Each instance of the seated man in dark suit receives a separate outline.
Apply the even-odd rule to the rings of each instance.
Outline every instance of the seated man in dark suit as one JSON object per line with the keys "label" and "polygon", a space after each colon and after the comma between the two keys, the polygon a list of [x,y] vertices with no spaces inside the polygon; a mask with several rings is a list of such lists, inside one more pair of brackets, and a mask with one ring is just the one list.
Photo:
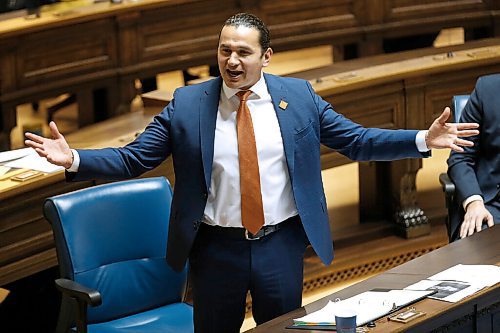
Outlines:
{"label": "seated man in dark suit", "polygon": [[448,174],[456,185],[458,202],[462,205],[463,220],[458,217],[451,220],[452,238],[457,239],[459,231],[460,239],[469,236],[475,232],[494,225],[500,223],[500,93],[500,73],[479,78],[469,100],[462,113],[460,122],[475,122],[480,124],[480,133],[470,138],[475,144],[469,147],[464,147],[464,153],[458,154],[452,150],[448,163]]}

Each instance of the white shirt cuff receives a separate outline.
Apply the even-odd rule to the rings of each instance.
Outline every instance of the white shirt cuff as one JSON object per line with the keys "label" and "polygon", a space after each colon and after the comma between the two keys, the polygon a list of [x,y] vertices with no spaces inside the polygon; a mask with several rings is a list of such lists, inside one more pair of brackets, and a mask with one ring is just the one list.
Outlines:
{"label": "white shirt cuff", "polygon": [[78,172],[80,162],[80,158],[78,153],[77,150],[73,149],[71,149],[73,156],[73,162],[70,168],[67,169],[68,172]]}
{"label": "white shirt cuff", "polygon": [[426,152],[430,150],[427,146],[425,140],[426,135],[428,131],[426,130],[422,130],[418,132],[415,139],[416,146],[419,152]]}
{"label": "white shirt cuff", "polygon": [[473,195],[467,198],[463,201],[463,207],[465,211],[466,209],[468,204],[474,201],[483,201],[483,198],[479,195]]}

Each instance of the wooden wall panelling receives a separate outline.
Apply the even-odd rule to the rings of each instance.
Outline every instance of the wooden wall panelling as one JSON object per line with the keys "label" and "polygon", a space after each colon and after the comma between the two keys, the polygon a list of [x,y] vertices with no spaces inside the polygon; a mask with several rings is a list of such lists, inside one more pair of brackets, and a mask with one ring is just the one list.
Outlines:
{"label": "wooden wall panelling", "polygon": [[298,0],[286,1],[282,0],[280,1],[260,1],[260,8],[262,12],[263,19],[269,27],[272,37],[273,48],[277,50],[287,50],[299,47],[314,45],[325,45],[342,42],[355,41],[361,37],[361,32],[360,23],[354,12],[354,7],[355,0],[328,1],[316,0],[312,1],[304,0]]}
{"label": "wooden wall panelling", "polygon": [[395,21],[401,21],[413,19],[420,19],[426,17],[435,17],[437,18],[445,16],[458,14],[464,16],[471,13],[488,10],[491,5],[488,0],[404,0],[386,0],[387,7],[386,22]]}
{"label": "wooden wall panelling", "polygon": [[99,20],[52,30],[43,31],[22,36],[18,38],[19,43],[16,48],[17,78],[17,88],[25,88],[32,85],[43,84],[48,81],[73,77],[77,75],[83,75],[87,73],[93,73],[107,69],[111,69],[117,66],[117,46],[114,31],[114,22],[110,20]]}
{"label": "wooden wall panelling", "polygon": [[416,35],[426,33],[438,33],[442,28],[464,27],[467,32],[474,28],[483,27],[488,28],[492,26],[491,18],[490,5],[483,0],[458,0],[452,1],[432,0],[428,0],[424,2],[415,0],[393,2],[386,0],[390,4],[387,8],[384,24],[380,27],[374,27],[375,30],[382,29],[387,37],[398,37]]}
{"label": "wooden wall panelling", "polygon": [[218,35],[224,21],[231,15],[238,11],[237,1],[229,0],[222,1],[212,0],[208,0],[192,3],[181,4],[174,7],[169,7],[148,11],[143,11],[139,22],[138,51],[139,70],[143,71],[152,68],[156,72],[182,68],[184,66],[216,63],[216,55]]}
{"label": "wooden wall panelling", "polygon": [[79,122],[81,126],[95,122],[95,114],[92,90],[99,88],[107,88],[110,99],[99,106],[99,111],[106,114],[100,118],[108,116],[117,105],[119,94],[112,90],[117,89],[116,81],[109,83],[109,79],[116,77],[116,68],[118,64],[116,35],[113,20],[103,19],[73,25],[53,28],[12,37],[8,40],[4,41],[9,47],[0,51],[3,72],[2,89],[0,97],[3,105],[2,115],[3,119],[2,126],[5,137],[0,143],[7,148],[11,129],[16,126],[15,108],[19,104],[64,93],[76,93],[80,106]]}
{"label": "wooden wall panelling", "polygon": [[451,73],[434,75],[427,78],[427,83],[425,89],[425,113],[426,117],[425,122],[429,125],[442,111],[445,107],[451,105],[451,96],[462,94],[470,94],[474,87],[476,80],[481,76],[493,73],[500,73],[500,64],[491,64],[493,65],[476,68],[465,69]]}

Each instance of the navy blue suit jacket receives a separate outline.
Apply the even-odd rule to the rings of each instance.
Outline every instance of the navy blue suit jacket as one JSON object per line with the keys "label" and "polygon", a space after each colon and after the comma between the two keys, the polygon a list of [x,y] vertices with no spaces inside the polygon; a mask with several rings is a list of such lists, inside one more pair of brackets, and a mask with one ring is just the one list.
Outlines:
{"label": "navy blue suit jacket", "polygon": [[[452,152],[448,161],[448,174],[455,184],[457,201],[461,204],[464,200],[472,195],[481,195],[486,203],[492,201],[498,194],[500,186],[500,73],[479,78],[467,104],[466,103],[459,122],[475,122],[480,124],[480,134],[469,139],[474,142],[474,147],[464,147],[465,153]],[[463,213],[459,217],[451,219],[451,235],[455,234],[462,221]]]}
{"label": "navy blue suit jacket", "polygon": [[[110,179],[123,179],[137,176],[155,167],[171,154],[176,178],[170,220],[167,255],[168,262],[175,269],[180,270],[186,262],[199,225],[203,218],[207,196],[210,190],[216,120],[222,81],[220,77],[207,82],[178,89],[174,94],[174,98],[135,141],[122,148],[109,148],[98,150],[79,150],[81,161],[78,173],[68,176],[76,180],[93,178]],[[418,151],[415,144],[416,130],[396,130],[366,129],[335,112],[331,105],[315,94],[310,84],[303,80],[264,74],[279,122],[289,174],[297,209],[311,245],[326,265],[333,260],[333,248],[321,175],[320,154],[320,142],[354,160],[389,160],[425,156]],[[285,110],[279,107],[280,101],[286,101],[288,105]]]}

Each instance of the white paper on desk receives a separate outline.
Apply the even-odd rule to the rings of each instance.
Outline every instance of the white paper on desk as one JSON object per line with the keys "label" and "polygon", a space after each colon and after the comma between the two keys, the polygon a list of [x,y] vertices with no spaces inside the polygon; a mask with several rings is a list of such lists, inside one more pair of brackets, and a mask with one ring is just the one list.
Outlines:
{"label": "white paper on desk", "polygon": [[355,301],[349,299],[338,302],[329,301],[325,307],[319,310],[300,318],[294,319],[294,324],[311,325],[335,325],[335,314],[342,309],[352,309],[356,314],[356,323],[358,326],[380,317],[387,313],[391,310],[391,306],[387,303],[387,304],[380,302],[375,304],[368,302],[361,305]]}
{"label": "white paper on desk", "polygon": [[60,170],[64,170],[64,168],[53,164],[49,163],[46,159],[39,156],[34,149],[26,148],[31,150],[27,156],[12,161],[5,164],[6,167],[17,168],[21,168],[35,170],[40,171],[46,173],[53,173]]}
{"label": "white paper on desk", "polygon": [[450,302],[452,303],[457,302],[471,295],[484,288],[484,286],[476,285],[471,285],[471,284],[459,281],[452,281],[430,280],[423,280],[416,283],[405,288],[410,290],[414,289],[423,290],[423,289],[430,290],[437,290],[437,293],[429,296],[429,298]]}
{"label": "white paper on desk", "polygon": [[31,148],[23,148],[21,149],[12,150],[8,151],[0,152],[0,163],[1,163],[21,158],[30,154],[33,152],[37,153]]}
{"label": "white paper on desk", "polygon": [[421,289],[438,290],[436,294],[429,297],[450,302],[457,302],[468,296],[469,296],[486,287],[488,287],[500,282],[500,267],[493,265],[468,265],[458,264],[434,275],[426,279],[405,288],[406,289]]}
{"label": "white paper on desk", "polygon": [[493,265],[468,265],[458,264],[434,275],[428,278],[428,280],[451,281],[462,281],[473,285],[477,285],[485,287],[491,286],[500,282],[500,267]]}
{"label": "white paper on desk", "polygon": [[0,165],[0,177],[6,174],[11,168]]}
{"label": "white paper on desk", "polygon": [[429,293],[429,291],[421,290],[389,290],[385,291],[368,291],[338,302],[334,302],[330,301],[324,308],[300,318],[294,319],[294,323],[299,324],[335,325],[335,313],[341,309],[352,309],[357,315],[356,320],[358,326],[362,325],[379,318],[389,313],[395,306],[398,307],[410,304],[414,301],[423,297]]}

